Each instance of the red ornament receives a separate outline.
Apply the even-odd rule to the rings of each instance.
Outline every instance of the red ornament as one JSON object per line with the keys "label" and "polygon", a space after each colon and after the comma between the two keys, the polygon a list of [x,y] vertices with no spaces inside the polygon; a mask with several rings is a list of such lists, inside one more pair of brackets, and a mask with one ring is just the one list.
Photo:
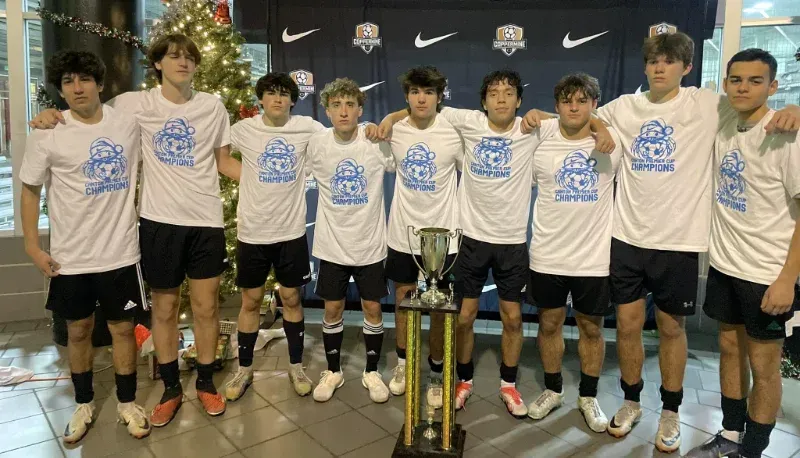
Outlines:
{"label": "red ornament", "polygon": [[227,0],[220,0],[217,6],[216,12],[214,16],[214,20],[219,24],[230,25],[232,22],[230,15],[229,5]]}
{"label": "red ornament", "polygon": [[258,116],[260,113],[258,107],[254,106],[248,109],[243,103],[239,108],[239,114],[241,119],[245,119]]}

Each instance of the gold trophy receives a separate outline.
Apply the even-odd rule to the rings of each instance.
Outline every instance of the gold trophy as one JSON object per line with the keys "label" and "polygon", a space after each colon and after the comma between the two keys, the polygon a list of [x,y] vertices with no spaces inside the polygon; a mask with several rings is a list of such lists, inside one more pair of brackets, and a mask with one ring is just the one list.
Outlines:
{"label": "gold trophy", "polygon": [[[406,311],[407,318],[405,420],[393,453],[392,458],[421,457],[462,457],[466,432],[455,421],[455,325],[458,313],[452,291],[438,289],[437,284],[455,264],[458,253],[449,267],[444,269],[451,239],[459,237],[459,250],[462,232],[461,228],[453,231],[443,228],[423,228],[418,230],[409,225],[408,229],[409,247],[413,253],[411,234],[419,238],[421,264],[413,257],[422,274],[430,283],[429,289],[420,295],[415,291],[410,292],[400,303],[400,309]],[[421,330],[421,317],[422,313],[444,313],[443,409],[441,422],[434,421],[435,409],[427,408],[427,422],[420,419],[421,398],[420,394]]]}

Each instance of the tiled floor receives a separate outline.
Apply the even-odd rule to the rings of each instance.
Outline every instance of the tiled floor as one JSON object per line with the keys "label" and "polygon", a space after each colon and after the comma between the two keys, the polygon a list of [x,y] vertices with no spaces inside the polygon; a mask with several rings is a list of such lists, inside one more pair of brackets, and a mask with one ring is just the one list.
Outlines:
{"label": "tiled floor", "polygon": [[[392,398],[384,405],[372,404],[359,379],[365,360],[360,331],[361,315],[347,312],[343,364],[347,382],[328,403],[317,404],[310,397],[298,398],[290,388],[285,370],[288,365],[286,341],[274,341],[256,356],[257,381],[242,399],[229,405],[225,415],[212,419],[202,412],[193,389],[194,379],[190,372],[184,375],[187,396],[192,401],[184,405],[174,421],[142,441],[130,438],[123,426],[116,423],[113,370],[104,370],[94,377],[99,417],[87,436],[76,446],[65,446],[59,438],[74,408],[73,392],[69,381],[28,383],[12,387],[0,387],[0,458],[93,457],[275,457],[389,457],[403,421],[403,398]],[[653,445],[659,413],[657,339],[648,336],[642,402],[646,410],[640,423],[623,441],[589,431],[576,408],[579,367],[575,329],[564,328],[568,346],[563,369],[567,404],[541,421],[517,420],[508,415],[498,398],[499,330],[493,323],[479,322],[483,335],[476,336],[476,392],[457,420],[468,431],[465,457],[646,457],[660,456]],[[715,337],[703,335],[690,335],[690,361],[686,371],[684,404],[681,410],[684,452],[708,439],[721,425]],[[67,375],[67,362],[52,341],[45,322],[0,324],[0,366],[12,365],[29,368],[42,376]],[[779,421],[766,454],[772,458],[800,458],[800,383],[786,379]],[[542,390],[543,379],[535,342],[536,325],[527,325],[518,386],[528,403]],[[613,330],[606,330],[609,344],[598,398],[607,415],[611,416],[622,402]],[[326,367],[319,324],[308,324],[306,334],[306,370],[313,379]],[[138,401],[151,409],[161,395],[161,385],[148,379],[145,365],[139,367]],[[396,358],[393,351],[393,330],[388,330],[381,367],[387,382]],[[111,358],[102,350],[96,360],[96,368],[106,367]],[[319,311],[308,311],[307,322],[320,323]],[[216,375],[218,385],[226,378],[228,372]]]}

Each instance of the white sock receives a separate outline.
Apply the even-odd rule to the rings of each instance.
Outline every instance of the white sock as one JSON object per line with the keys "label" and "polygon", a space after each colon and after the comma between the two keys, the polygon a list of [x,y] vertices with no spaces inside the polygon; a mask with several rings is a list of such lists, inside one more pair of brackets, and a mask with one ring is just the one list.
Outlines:
{"label": "white sock", "polygon": [[404,358],[398,358],[398,366],[405,366],[406,364],[406,359]]}
{"label": "white sock", "polygon": [[724,438],[737,443],[741,443],[741,437],[742,433],[740,432],[735,431],[723,430],[721,434],[723,438]]}
{"label": "white sock", "polygon": [[516,385],[516,384],[511,382],[507,382],[501,379],[501,383],[500,385],[501,389],[504,388],[511,387],[515,387]]}

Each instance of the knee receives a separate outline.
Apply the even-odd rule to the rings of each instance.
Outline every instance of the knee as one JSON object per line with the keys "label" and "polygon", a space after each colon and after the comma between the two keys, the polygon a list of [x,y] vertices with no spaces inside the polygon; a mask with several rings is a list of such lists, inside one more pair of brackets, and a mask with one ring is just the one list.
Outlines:
{"label": "knee", "polygon": [[109,323],[109,329],[113,339],[121,339],[126,340],[134,338],[134,325],[132,321],[119,321],[121,322]]}
{"label": "knee", "polygon": [[326,305],[324,312],[324,320],[328,323],[337,323],[343,319],[344,307],[332,306]]}
{"label": "knee", "polygon": [[561,334],[563,324],[559,321],[554,319],[544,318],[540,316],[539,328],[538,335],[545,337],[554,337]]}
{"label": "knee", "polygon": [[599,326],[594,322],[579,319],[578,322],[579,328],[580,338],[584,339],[593,340],[602,340],[603,336],[602,335],[601,326]]}
{"label": "knee", "polygon": [[177,317],[178,305],[177,301],[163,301],[153,305],[152,316],[154,320],[162,322],[177,322]]}
{"label": "knee", "polygon": [[514,334],[522,332],[522,322],[521,315],[518,311],[507,315],[506,314],[506,318],[503,322],[503,331],[509,333],[514,333]]}
{"label": "knee", "polygon": [[644,317],[620,314],[617,318],[617,334],[622,338],[641,337],[644,324]]}
{"label": "knee", "polygon": [[365,316],[369,322],[374,323],[378,323],[382,321],[382,312],[380,303],[376,302],[369,302],[365,301],[363,304],[363,311]]}
{"label": "knee", "polygon": [[720,354],[723,356],[735,356],[739,355],[742,349],[739,342],[735,331],[733,332],[721,332],[719,338]]}
{"label": "knee", "polygon": [[459,314],[457,322],[457,327],[461,329],[472,329],[472,328],[477,317],[477,310],[466,310],[462,309]]}
{"label": "knee", "polygon": [[193,304],[192,311],[195,320],[216,320],[218,317],[218,309],[215,302],[208,303],[210,302],[201,302]]}
{"label": "knee", "polygon": [[68,340],[73,343],[82,343],[86,341],[91,339],[93,328],[92,324],[92,320],[81,320],[86,322],[77,323],[77,322],[69,324],[68,333]]}
{"label": "knee", "polygon": [[300,298],[300,294],[298,288],[290,288],[280,287],[278,292],[283,306],[289,308],[295,308],[301,306]]}
{"label": "knee", "polygon": [[685,336],[684,322],[684,318],[680,318],[673,320],[669,320],[663,321],[659,323],[659,337],[662,339],[666,339],[668,340],[681,338]]}

